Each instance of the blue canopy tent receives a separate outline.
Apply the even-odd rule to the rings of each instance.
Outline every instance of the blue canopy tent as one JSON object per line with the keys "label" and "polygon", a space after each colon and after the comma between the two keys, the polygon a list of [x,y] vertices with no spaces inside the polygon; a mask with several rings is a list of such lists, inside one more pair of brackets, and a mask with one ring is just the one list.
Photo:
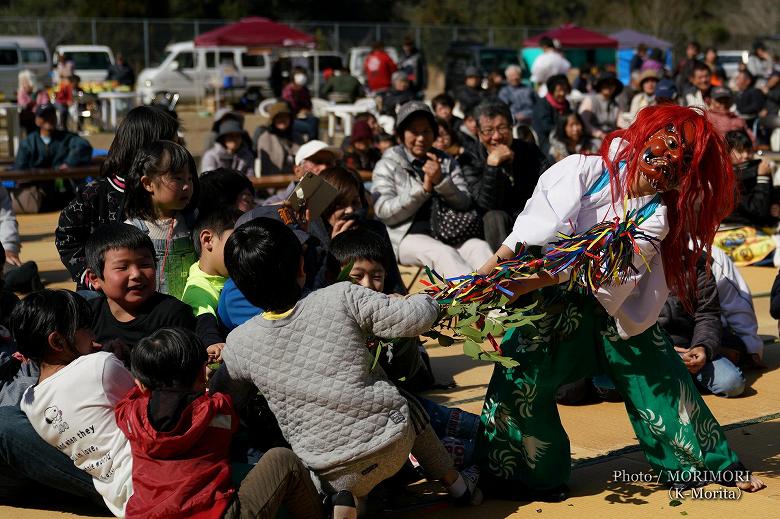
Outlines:
{"label": "blue canopy tent", "polygon": [[658,38],[654,36],[629,29],[625,29],[609,35],[610,37],[618,41],[618,50],[616,51],[617,71],[618,78],[625,85],[630,84],[630,63],[632,58],[636,52],[636,49],[640,43],[644,43],[648,48],[659,48],[665,52],[665,63],[667,67],[672,67],[672,54],[671,49],[674,44]]}

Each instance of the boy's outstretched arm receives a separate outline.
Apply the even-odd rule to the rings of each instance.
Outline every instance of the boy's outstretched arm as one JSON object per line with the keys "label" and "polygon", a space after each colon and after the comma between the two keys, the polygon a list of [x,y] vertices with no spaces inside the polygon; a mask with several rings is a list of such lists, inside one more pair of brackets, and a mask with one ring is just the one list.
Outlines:
{"label": "boy's outstretched arm", "polygon": [[439,315],[440,309],[439,304],[430,297],[423,294],[417,294],[401,298],[388,296],[354,284],[347,286],[345,294],[347,310],[356,320],[365,333],[388,339],[400,337],[415,337],[431,329]]}

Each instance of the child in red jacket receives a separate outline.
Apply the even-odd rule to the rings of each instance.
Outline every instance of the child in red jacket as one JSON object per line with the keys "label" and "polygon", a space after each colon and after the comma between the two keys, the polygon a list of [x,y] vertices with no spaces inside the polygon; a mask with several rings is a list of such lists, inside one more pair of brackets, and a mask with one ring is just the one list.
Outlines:
{"label": "child in red jacket", "polygon": [[192,331],[176,328],[163,328],[138,343],[132,353],[132,371],[137,385],[116,407],[117,424],[129,440],[132,448],[134,493],[126,507],[126,518],[177,518],[198,519],[250,517],[274,518],[282,503],[290,516],[296,518],[323,518],[323,508],[306,468],[289,449],[275,448],[266,453],[236,490],[231,483],[229,456],[230,441],[239,424],[229,396],[218,393],[211,395],[206,392],[206,350]]}

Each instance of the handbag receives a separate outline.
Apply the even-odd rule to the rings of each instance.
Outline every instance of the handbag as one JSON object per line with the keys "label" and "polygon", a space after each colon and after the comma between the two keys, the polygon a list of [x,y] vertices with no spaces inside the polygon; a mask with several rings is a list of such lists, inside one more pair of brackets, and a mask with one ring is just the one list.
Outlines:
{"label": "handbag", "polygon": [[484,235],[484,228],[482,218],[475,209],[463,210],[454,209],[447,205],[445,201],[438,196],[434,196],[432,200],[431,223],[431,229],[434,238],[448,245],[458,247],[468,240],[475,238],[483,239]]}

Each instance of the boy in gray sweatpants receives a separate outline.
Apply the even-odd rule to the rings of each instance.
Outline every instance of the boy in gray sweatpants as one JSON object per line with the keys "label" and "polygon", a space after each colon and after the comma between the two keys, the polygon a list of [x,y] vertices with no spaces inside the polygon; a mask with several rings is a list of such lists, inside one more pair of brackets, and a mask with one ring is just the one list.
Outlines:
{"label": "boy in gray sweatpants", "polygon": [[242,393],[241,385],[254,384],[265,397],[292,449],[319,478],[324,490],[331,492],[347,491],[360,500],[377,484],[399,470],[411,451],[431,478],[442,481],[452,496],[464,503],[478,503],[482,496],[472,480],[468,482],[454,469],[451,459],[429,425],[426,413],[413,398],[408,399],[389,381],[380,366],[372,370],[373,360],[366,346],[368,336],[388,338],[416,336],[430,329],[439,314],[438,304],[426,295],[415,295],[405,298],[392,298],[351,283],[339,283],[314,292],[301,299],[304,274],[301,244],[295,234],[281,222],[265,218],[257,218],[237,228],[225,245],[225,264],[231,277],[248,301],[266,311],[237,328],[229,335],[223,354],[224,365],[214,383],[237,395]]}

